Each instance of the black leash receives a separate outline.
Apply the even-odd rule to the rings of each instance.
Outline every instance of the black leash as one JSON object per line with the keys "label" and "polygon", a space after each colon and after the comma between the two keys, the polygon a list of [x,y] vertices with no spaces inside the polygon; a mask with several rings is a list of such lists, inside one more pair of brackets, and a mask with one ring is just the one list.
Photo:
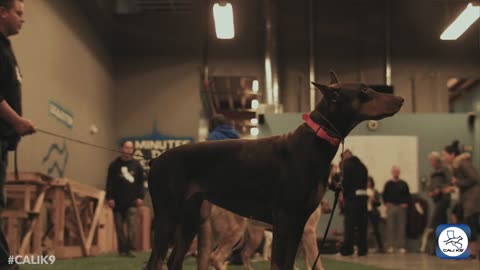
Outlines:
{"label": "black leash", "polygon": [[319,248],[318,254],[313,264],[311,270],[315,270],[316,265],[320,257],[320,250],[324,247],[325,243],[328,233],[338,201],[340,193],[343,189],[343,163],[344,143],[344,139],[340,132],[336,128],[326,117],[321,114],[321,113],[317,112],[334,130],[337,136],[341,139],[342,149],[341,153],[342,153],[341,157],[339,177],[339,181],[335,183],[333,177],[330,188],[335,192],[335,196],[332,211],[323,237],[322,242]]}
{"label": "black leash", "polygon": [[[100,149],[108,151],[122,154],[122,151],[121,151],[114,149],[86,142],[81,140],[75,139],[61,135],[51,132],[40,129],[37,128],[36,131],[42,133],[49,135],[67,140],[81,144]],[[140,157],[146,159],[144,160],[149,160],[146,158],[142,155],[136,154],[132,154],[132,156]]]}
{"label": "black leash", "polygon": [[323,237],[322,242],[320,246],[318,254],[313,264],[311,269],[314,270],[317,263],[320,257],[320,248],[321,250],[324,246],[328,233],[335,211],[336,206],[338,202],[340,191],[341,193],[341,188],[335,191],[335,195],[334,202],[331,215],[327,224],[326,230]]}

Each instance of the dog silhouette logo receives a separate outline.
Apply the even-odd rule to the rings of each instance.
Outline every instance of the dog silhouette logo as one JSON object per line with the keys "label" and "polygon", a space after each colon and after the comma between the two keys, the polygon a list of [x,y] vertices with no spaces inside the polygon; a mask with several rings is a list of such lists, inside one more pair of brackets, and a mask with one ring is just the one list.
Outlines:
{"label": "dog silhouette logo", "polygon": [[443,224],[438,226],[436,230],[436,234],[438,241],[437,245],[436,254],[439,258],[446,259],[467,259],[470,255],[470,250],[468,247],[468,239],[471,233],[469,226],[465,224]]}

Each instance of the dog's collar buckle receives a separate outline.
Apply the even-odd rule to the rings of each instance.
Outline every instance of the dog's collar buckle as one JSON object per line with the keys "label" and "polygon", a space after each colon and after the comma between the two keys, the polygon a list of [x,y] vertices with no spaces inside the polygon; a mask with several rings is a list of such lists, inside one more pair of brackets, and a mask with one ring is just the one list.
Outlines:
{"label": "dog's collar buckle", "polygon": [[302,117],[303,119],[310,128],[312,128],[318,137],[323,139],[327,141],[332,145],[334,146],[338,146],[342,140],[338,138],[329,135],[327,130],[318,124],[313,121],[308,114],[303,114]]}

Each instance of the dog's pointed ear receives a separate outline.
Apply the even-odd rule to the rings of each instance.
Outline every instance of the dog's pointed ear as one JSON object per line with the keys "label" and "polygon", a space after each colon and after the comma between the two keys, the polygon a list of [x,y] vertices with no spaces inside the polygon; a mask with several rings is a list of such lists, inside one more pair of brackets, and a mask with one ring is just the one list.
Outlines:
{"label": "dog's pointed ear", "polygon": [[336,90],[328,86],[320,84],[313,82],[311,82],[315,87],[321,91],[325,98],[335,103],[337,101],[338,95],[338,90]]}
{"label": "dog's pointed ear", "polygon": [[335,84],[339,83],[336,73],[332,70],[329,71],[330,79],[330,86],[331,84]]}

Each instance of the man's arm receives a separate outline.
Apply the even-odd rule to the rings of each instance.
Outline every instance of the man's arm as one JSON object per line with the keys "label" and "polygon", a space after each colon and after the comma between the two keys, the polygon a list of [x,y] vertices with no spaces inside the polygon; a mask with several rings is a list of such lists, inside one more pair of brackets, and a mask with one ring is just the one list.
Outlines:
{"label": "man's arm", "polygon": [[411,199],[411,195],[410,193],[408,184],[404,181],[402,180],[404,187],[405,185],[404,193],[402,197],[403,202],[400,207],[407,208],[409,203],[410,203]]}
{"label": "man's arm", "polygon": [[18,115],[11,107],[6,101],[4,98],[0,103],[0,117],[12,125],[17,133],[22,136],[25,135],[32,134],[36,132],[36,130],[31,121],[24,118]]}
{"label": "man's arm", "polygon": [[384,204],[386,204],[390,202],[390,193],[389,188],[390,190],[389,183],[388,181],[386,184],[385,182],[384,189],[382,195],[383,200]]}

